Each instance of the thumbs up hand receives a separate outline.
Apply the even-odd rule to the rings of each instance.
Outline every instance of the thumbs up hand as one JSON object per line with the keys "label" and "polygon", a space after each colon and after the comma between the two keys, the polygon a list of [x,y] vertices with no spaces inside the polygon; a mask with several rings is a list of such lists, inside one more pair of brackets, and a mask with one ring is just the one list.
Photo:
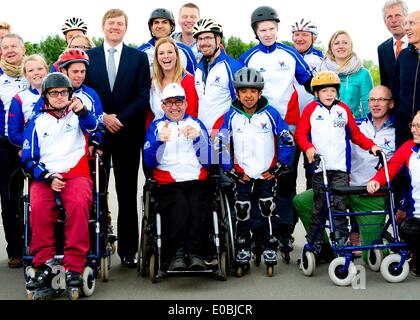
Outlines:
{"label": "thumbs up hand", "polygon": [[163,142],[167,142],[170,141],[171,135],[171,130],[169,127],[169,122],[170,121],[166,120],[164,125],[158,133],[159,140]]}

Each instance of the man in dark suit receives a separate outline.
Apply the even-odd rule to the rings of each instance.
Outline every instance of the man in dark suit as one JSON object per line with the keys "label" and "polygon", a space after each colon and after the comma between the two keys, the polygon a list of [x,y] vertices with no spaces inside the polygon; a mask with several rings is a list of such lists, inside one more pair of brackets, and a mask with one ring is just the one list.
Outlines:
{"label": "man in dark suit", "polygon": [[408,43],[407,37],[405,35],[403,27],[404,18],[408,15],[408,6],[403,0],[387,0],[384,5],[382,10],[384,22],[387,28],[392,35],[393,36],[378,46],[378,57],[379,63],[381,84],[390,88],[394,98],[398,104],[398,92],[395,91],[398,84],[395,83],[396,79],[395,65],[397,56],[401,50],[407,47]]}
{"label": "man in dark suit", "polygon": [[100,46],[87,51],[90,58],[90,64],[87,70],[86,84],[96,90],[102,101],[104,112],[103,120],[106,130],[103,139],[103,160],[109,173],[112,158],[119,209],[117,226],[118,240],[118,251],[122,264],[129,267],[135,267],[137,263],[135,257],[138,246],[138,223],[137,200],[138,173],[140,161],[141,148],[144,142],[144,131],[145,111],[149,103],[150,77],[148,60],[146,54],[123,44],[123,38],[127,29],[127,16],[121,9],[111,9],[106,12],[102,21],[102,28],[104,35],[104,43]]}

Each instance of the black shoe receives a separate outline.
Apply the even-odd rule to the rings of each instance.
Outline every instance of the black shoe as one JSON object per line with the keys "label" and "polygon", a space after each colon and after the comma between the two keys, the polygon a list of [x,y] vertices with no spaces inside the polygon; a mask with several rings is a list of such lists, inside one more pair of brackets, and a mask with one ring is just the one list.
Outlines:
{"label": "black shoe", "polygon": [[203,260],[197,255],[192,255],[190,256],[190,260],[189,267],[188,265],[189,270],[198,271],[204,270],[206,269],[206,265],[205,265]]}
{"label": "black shoe", "polygon": [[317,262],[322,263],[322,262],[327,263],[329,263],[336,258],[335,254],[330,244],[331,243],[322,243],[321,245],[321,249],[317,257]]}
{"label": "black shoe", "polygon": [[168,271],[182,271],[187,269],[187,267],[184,256],[180,255],[175,255],[171,260],[168,266]]}
{"label": "black shoe", "polygon": [[137,266],[137,259],[134,257],[122,256],[120,257],[121,261],[121,264],[129,268],[136,268]]}

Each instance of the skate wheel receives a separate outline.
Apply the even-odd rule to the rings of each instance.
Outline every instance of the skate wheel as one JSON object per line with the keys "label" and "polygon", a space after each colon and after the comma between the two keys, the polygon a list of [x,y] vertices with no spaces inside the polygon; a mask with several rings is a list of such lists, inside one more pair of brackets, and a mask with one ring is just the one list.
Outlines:
{"label": "skate wheel", "polygon": [[350,262],[347,270],[342,270],[343,266],[345,265],[346,259],[345,257],[336,257],[330,264],[328,270],[329,276],[333,283],[339,286],[346,286],[350,285],[357,273],[357,270],[353,262]]}
{"label": "skate wheel", "polygon": [[402,282],[406,279],[409,273],[409,265],[407,261],[405,261],[401,268],[397,268],[401,260],[401,256],[398,254],[391,254],[383,259],[380,267],[380,271],[385,280],[392,283]]}
{"label": "skate wheel", "polygon": [[108,257],[102,257],[101,259],[100,276],[101,280],[105,282],[107,282],[109,279],[109,272],[110,260],[110,256],[106,256]]}
{"label": "skate wheel", "polygon": [[384,257],[383,251],[379,249],[372,249],[368,251],[368,265],[371,270],[376,272],[380,270],[380,267]]}
{"label": "skate wheel", "polygon": [[82,277],[83,281],[83,284],[81,288],[82,294],[87,297],[91,296],[93,293],[95,289],[95,279],[93,269],[90,267],[85,267],[83,273]]}
{"label": "skate wheel", "polygon": [[34,295],[32,291],[27,290],[27,299],[29,300],[33,300],[34,299]]}
{"label": "skate wheel", "polygon": [[273,272],[274,270],[273,266],[267,266],[267,275],[268,277],[272,277],[273,276]]}
{"label": "skate wheel", "polygon": [[315,272],[316,266],[316,262],[315,258],[314,253],[310,251],[306,251],[302,256],[301,260],[300,267],[305,276],[312,276]]}
{"label": "skate wheel", "polygon": [[113,243],[111,245],[111,254],[115,254],[116,250],[116,245],[117,244]]}
{"label": "skate wheel", "polygon": [[155,254],[152,254],[150,258],[149,265],[149,277],[152,283],[156,283],[157,281],[157,276],[156,278],[157,272],[156,272],[157,270],[155,265],[156,263],[156,258]]}
{"label": "skate wheel", "polygon": [[35,276],[35,269],[33,267],[29,266],[28,265],[25,269],[25,274],[24,272],[25,277],[25,281],[27,282],[32,278]]}
{"label": "skate wheel", "polygon": [[236,272],[236,276],[238,277],[242,277],[243,275],[243,271],[244,271],[242,267],[237,267]]}
{"label": "skate wheel", "polygon": [[78,300],[79,298],[79,290],[77,289],[73,289],[75,288],[69,290],[69,299],[72,300]]}
{"label": "skate wheel", "polygon": [[228,263],[227,258],[227,252],[222,252],[221,257],[220,255],[220,259],[221,275],[220,280],[225,281],[227,280]]}

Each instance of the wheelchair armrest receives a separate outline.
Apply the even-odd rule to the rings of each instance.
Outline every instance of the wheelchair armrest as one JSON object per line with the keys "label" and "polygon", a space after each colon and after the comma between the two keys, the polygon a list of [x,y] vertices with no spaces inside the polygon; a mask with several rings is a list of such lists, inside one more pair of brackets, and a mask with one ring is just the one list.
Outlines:
{"label": "wheelchair armrest", "polygon": [[[332,187],[331,190],[332,193],[338,195],[372,195],[367,192],[366,187],[367,186],[344,186],[342,187]],[[382,187],[374,194],[372,194],[378,196],[388,192],[390,188],[386,187]]]}

